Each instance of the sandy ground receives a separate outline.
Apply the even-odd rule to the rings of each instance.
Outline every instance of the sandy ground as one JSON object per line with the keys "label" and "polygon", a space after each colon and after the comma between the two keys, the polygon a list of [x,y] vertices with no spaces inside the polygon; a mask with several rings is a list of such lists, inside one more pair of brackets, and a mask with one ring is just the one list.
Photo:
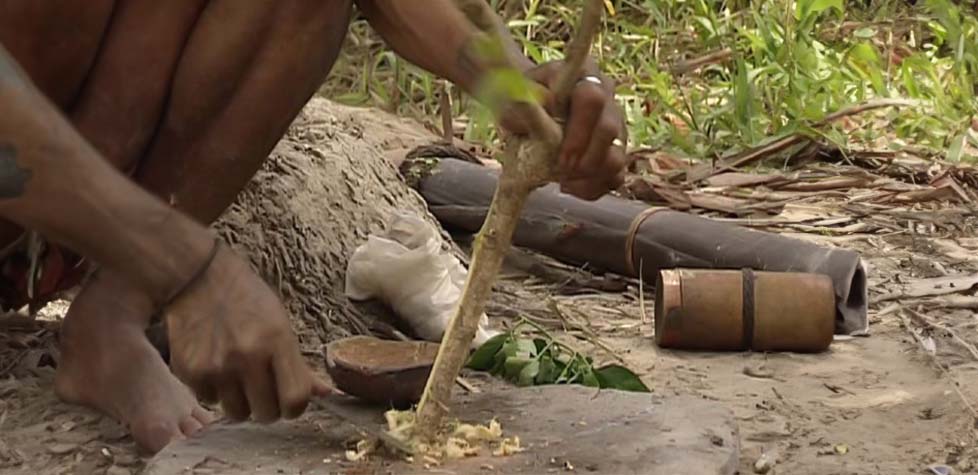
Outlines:
{"label": "sandy ground", "polygon": [[[974,473],[978,463],[974,419],[953,384],[959,381],[961,393],[970,400],[978,388],[973,374],[978,365],[961,356],[953,341],[934,334],[937,360],[951,366],[950,374],[942,372],[924,349],[910,335],[898,315],[872,316],[872,336],[835,341],[829,352],[817,355],[739,353],[713,354],[658,350],[651,340],[650,326],[643,321],[633,302],[613,295],[551,296],[561,305],[605,309],[588,311],[603,342],[625,359],[658,393],[696,396],[726,403],[736,415],[742,436],[742,473],[753,473],[753,464],[763,452],[777,460],[774,474],[920,474],[933,464],[949,464],[958,473]],[[51,394],[51,367],[42,367],[0,383],[0,473],[137,473],[141,463],[136,449],[116,424],[87,410],[59,403]],[[534,292],[532,285],[521,286],[519,292]],[[573,330],[566,337],[575,340]],[[605,354],[595,347],[595,355]],[[586,348],[587,341],[576,342]]]}
{"label": "sandy ground", "polygon": [[[711,354],[660,350],[651,342],[651,329],[646,325],[629,328],[629,321],[611,322],[608,314],[598,330],[605,343],[618,351],[630,367],[645,371],[644,376],[657,392],[669,394],[694,394],[729,405],[737,416],[742,438],[741,473],[753,473],[753,465],[763,453],[778,461],[774,472],[786,474],[928,474],[932,465],[946,465],[957,473],[975,473],[978,461],[973,403],[977,389],[975,356],[966,347],[978,341],[974,332],[975,316],[972,310],[945,311],[921,305],[923,316],[953,329],[960,341],[943,332],[921,332],[921,338],[934,346],[926,349],[909,333],[919,328],[901,315],[900,309],[909,305],[880,303],[870,311],[871,337],[837,339],[826,353],[811,355],[780,353]],[[871,269],[870,286],[904,274],[910,281],[914,272],[900,265],[912,251],[904,247],[891,247],[889,253],[850,243],[863,252]],[[970,266],[958,264],[957,271],[967,270]],[[933,255],[928,258],[940,263],[941,257]],[[598,307],[614,308],[606,301]]]}

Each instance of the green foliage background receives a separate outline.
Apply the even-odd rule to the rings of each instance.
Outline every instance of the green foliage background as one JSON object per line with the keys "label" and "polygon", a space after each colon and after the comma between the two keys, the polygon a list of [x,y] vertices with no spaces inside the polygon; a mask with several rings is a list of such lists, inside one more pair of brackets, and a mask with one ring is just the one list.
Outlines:
{"label": "green foliage background", "polygon": [[[904,150],[919,156],[978,161],[969,151],[978,146],[978,134],[971,125],[978,117],[978,25],[973,4],[938,0],[918,0],[913,6],[905,0],[766,0],[606,0],[609,12],[594,52],[604,70],[618,82],[617,94],[627,114],[632,146],[660,148],[681,157],[708,159],[740,150],[795,132],[822,137],[844,152],[851,149]],[[441,81],[395,57],[370,30],[363,20],[356,21],[342,57],[322,93],[342,102],[383,107],[436,122]],[[492,0],[528,56],[539,63],[560,58],[580,8],[580,1],[539,0]],[[920,100],[918,107],[886,109],[817,129],[810,126],[831,112],[875,98],[900,98]],[[470,98],[454,102],[455,116],[466,119],[466,139],[490,143],[496,138],[491,115]],[[729,49],[724,59],[688,72],[675,71],[675,65]]]}

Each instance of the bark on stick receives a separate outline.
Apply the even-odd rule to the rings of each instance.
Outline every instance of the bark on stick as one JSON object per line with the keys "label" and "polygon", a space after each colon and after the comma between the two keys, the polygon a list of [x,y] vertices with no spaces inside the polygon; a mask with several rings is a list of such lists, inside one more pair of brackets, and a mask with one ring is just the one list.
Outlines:
{"label": "bark on stick", "polygon": [[[530,125],[531,141],[515,139],[508,142],[504,153],[503,170],[485,222],[477,237],[467,280],[459,305],[446,331],[433,367],[417,410],[416,429],[419,435],[429,438],[435,435],[448,411],[453,382],[465,364],[481,316],[504,257],[509,247],[524,204],[531,191],[551,180],[554,175],[557,148],[562,141],[562,131],[554,120],[537,104],[520,103],[514,105]],[[558,81],[558,101],[564,101],[580,73],[599,23],[603,5],[602,0],[586,0],[582,23],[573,42],[569,47],[564,69]],[[495,34],[497,20],[494,13],[484,0],[458,0],[458,4],[474,24],[490,34]]]}

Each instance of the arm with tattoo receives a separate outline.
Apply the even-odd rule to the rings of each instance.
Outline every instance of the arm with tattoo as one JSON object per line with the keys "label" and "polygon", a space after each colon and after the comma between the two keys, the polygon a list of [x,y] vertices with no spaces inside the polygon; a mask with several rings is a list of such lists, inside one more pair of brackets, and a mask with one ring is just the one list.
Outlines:
{"label": "arm with tattoo", "polygon": [[159,302],[196,272],[210,251],[213,242],[206,229],[187,218],[137,186],[112,167],[78,134],[65,118],[33,85],[4,48],[0,46],[0,210],[0,216],[27,228],[34,229],[100,263],[123,273]]}

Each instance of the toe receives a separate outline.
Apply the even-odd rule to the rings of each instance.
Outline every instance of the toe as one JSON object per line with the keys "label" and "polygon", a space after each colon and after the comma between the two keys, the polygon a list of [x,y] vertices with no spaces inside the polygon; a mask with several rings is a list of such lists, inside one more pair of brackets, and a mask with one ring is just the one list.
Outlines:
{"label": "toe", "polygon": [[193,416],[189,416],[180,421],[179,426],[181,432],[184,436],[188,437],[192,436],[198,432],[203,428],[203,424],[197,419]]}
{"label": "toe", "polygon": [[132,425],[132,434],[137,443],[145,449],[155,454],[161,450],[173,440],[184,437],[180,427],[176,423],[160,421],[148,421],[143,423],[137,423]]}
{"label": "toe", "polygon": [[192,411],[193,418],[197,420],[202,426],[206,426],[214,422],[215,418],[214,414],[207,410],[197,405]]}

